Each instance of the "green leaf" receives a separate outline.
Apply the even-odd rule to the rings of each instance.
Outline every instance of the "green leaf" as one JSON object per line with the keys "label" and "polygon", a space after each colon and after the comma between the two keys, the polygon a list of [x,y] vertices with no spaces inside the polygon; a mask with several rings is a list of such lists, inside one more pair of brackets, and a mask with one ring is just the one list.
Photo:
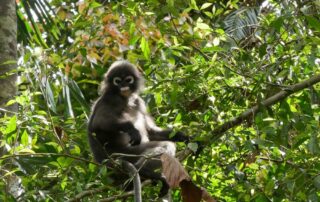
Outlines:
{"label": "green leaf", "polygon": [[71,150],[70,151],[71,154],[75,155],[79,155],[81,152],[80,148],[76,145],[73,145]]}
{"label": "green leaf", "polygon": [[316,31],[320,32],[320,24],[319,20],[318,20],[311,16],[305,16],[307,20],[311,27],[315,29]]}
{"label": "green leaf", "polygon": [[162,100],[162,96],[161,93],[156,93],[155,95],[155,99],[156,105],[159,105],[160,106],[162,102],[163,98]]}
{"label": "green leaf", "polygon": [[150,60],[150,50],[148,42],[143,36],[141,39],[140,47],[144,55],[145,59]]}
{"label": "green leaf", "polygon": [[168,5],[170,8],[174,8],[174,0],[166,0]]}
{"label": "green leaf", "polygon": [[195,0],[191,0],[190,2],[190,6],[192,9],[199,10],[198,6],[197,5]]}
{"label": "green leaf", "polygon": [[89,7],[94,9],[95,8],[101,7],[103,5],[97,2],[93,1],[94,2],[90,2]]}
{"label": "green leaf", "polygon": [[265,187],[265,191],[267,195],[272,195],[275,185],[275,184],[274,180],[270,179],[270,181],[269,179]]}
{"label": "green leaf", "polygon": [[85,111],[85,112],[89,113],[90,109],[90,107],[83,94],[77,83],[74,80],[70,79],[69,80],[68,85],[70,89],[72,96],[73,97],[76,99],[83,108]]}
{"label": "green leaf", "polygon": [[74,118],[74,112],[73,112],[71,100],[70,95],[70,89],[68,85],[64,85],[63,88],[63,96],[65,104],[65,113],[69,116],[73,118]]}
{"label": "green leaf", "polygon": [[67,184],[68,180],[67,177],[63,177],[65,178],[61,181],[60,185],[63,191],[64,189],[65,191],[65,187],[66,187],[68,183]]}
{"label": "green leaf", "polygon": [[196,25],[197,28],[205,30],[211,30],[210,26],[205,23],[200,22],[199,21]]}
{"label": "green leaf", "polygon": [[58,157],[57,161],[61,167],[68,167],[73,161],[73,159],[64,157]]}
{"label": "green leaf", "polygon": [[17,118],[15,115],[11,117],[7,125],[6,124],[5,134],[9,134],[14,132],[15,130],[16,132],[17,124]]}
{"label": "green leaf", "polygon": [[133,37],[136,29],[136,24],[135,23],[131,23],[130,26],[129,31],[129,35],[130,33],[131,39]]}
{"label": "green leaf", "polygon": [[313,183],[314,181],[314,185],[319,191],[320,189],[320,176],[318,175],[319,176],[315,177]]}
{"label": "green leaf", "polygon": [[26,130],[24,130],[22,135],[21,136],[21,144],[25,146],[28,146],[29,144],[29,136]]}
{"label": "green leaf", "polygon": [[206,9],[207,8],[211,6],[213,4],[211,3],[205,3],[201,6],[200,10]]}
{"label": "green leaf", "polygon": [[260,194],[259,192],[258,197],[257,195],[254,201],[257,202],[268,202],[269,200],[264,194]]}
{"label": "green leaf", "polygon": [[50,84],[47,78],[45,89],[46,93],[46,98],[48,102],[49,106],[49,107],[52,111],[56,113],[57,112],[56,105],[52,89]]}
{"label": "green leaf", "polygon": [[179,114],[177,115],[174,122],[177,123],[179,123],[181,121],[181,117],[182,117],[181,113],[177,113]]}
{"label": "green leaf", "polygon": [[280,17],[276,19],[276,20],[271,23],[271,26],[275,28],[276,31],[277,29],[277,32],[280,32],[280,28],[283,26],[284,18],[285,17]]}
{"label": "green leaf", "polygon": [[317,134],[312,134],[309,141],[308,146],[309,152],[312,154],[319,154],[320,152],[319,141],[316,135]]}

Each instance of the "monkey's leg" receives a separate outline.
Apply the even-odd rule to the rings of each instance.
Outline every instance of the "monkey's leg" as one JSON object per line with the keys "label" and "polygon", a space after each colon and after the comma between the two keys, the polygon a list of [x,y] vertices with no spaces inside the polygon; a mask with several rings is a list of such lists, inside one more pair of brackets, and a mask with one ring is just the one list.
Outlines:
{"label": "monkey's leg", "polygon": [[[156,166],[160,164],[158,163],[162,161],[158,160],[157,162],[153,162],[157,160],[149,160],[145,165],[140,168],[136,168],[139,170],[139,173],[143,179],[144,178],[150,179],[153,181],[161,181],[162,185],[158,196],[161,198],[167,194],[170,188],[165,178],[161,173],[157,172],[149,168],[155,167],[159,168],[161,167]],[[156,164],[158,164],[157,165],[153,165]],[[152,167],[147,167],[150,166]]]}
{"label": "monkey's leg", "polygon": [[138,145],[129,146],[122,148],[112,147],[113,153],[135,154],[138,155],[159,155],[163,153],[166,153],[173,156],[175,155],[176,149],[175,143],[174,143],[170,141],[149,141],[151,142],[142,143]]}

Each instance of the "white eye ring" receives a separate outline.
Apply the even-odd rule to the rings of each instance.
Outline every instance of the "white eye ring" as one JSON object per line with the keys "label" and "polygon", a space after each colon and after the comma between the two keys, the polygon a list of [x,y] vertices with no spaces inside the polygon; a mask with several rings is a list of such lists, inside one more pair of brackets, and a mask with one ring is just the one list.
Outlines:
{"label": "white eye ring", "polygon": [[118,86],[120,83],[122,79],[120,77],[117,77],[113,78],[113,84],[116,86]]}
{"label": "white eye ring", "polygon": [[134,82],[134,77],[132,76],[127,76],[125,79],[126,82],[130,84],[133,84]]}

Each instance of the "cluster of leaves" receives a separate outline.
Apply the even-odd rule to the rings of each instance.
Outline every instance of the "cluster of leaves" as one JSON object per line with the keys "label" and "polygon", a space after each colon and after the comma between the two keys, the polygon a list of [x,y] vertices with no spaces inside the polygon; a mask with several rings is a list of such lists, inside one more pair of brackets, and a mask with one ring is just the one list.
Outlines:
{"label": "cluster of leaves", "polygon": [[[0,162],[8,173],[14,172],[21,178],[24,191],[20,198],[32,200],[63,201],[71,199],[81,192],[106,185],[108,189],[90,196],[89,201],[117,194],[117,189],[109,186],[109,171],[94,164],[87,144],[86,127],[91,102],[98,96],[98,85],[109,64],[118,59],[124,58],[138,65],[145,72],[147,92],[143,95],[158,124],[165,127],[169,125],[184,130],[199,142],[210,139],[212,130],[254,105],[293,84],[319,73],[320,43],[319,2],[297,1],[287,4],[274,1],[239,1],[235,0],[201,1],[192,0],[126,1],[107,2],[54,0],[44,7],[46,16],[32,21],[25,16],[42,7],[26,0],[18,2],[21,48],[20,69],[22,73],[20,80],[20,96],[14,101],[20,104],[20,111],[17,115],[0,119],[0,130],[3,135],[2,143],[8,154],[0,158]],[[203,187],[216,198],[225,201],[318,201],[320,186],[319,142],[320,86],[316,85],[298,93],[272,107],[266,108],[243,125],[230,130],[220,139],[210,142],[197,157],[190,156],[184,163],[195,183]],[[143,194],[150,198],[157,196],[155,189],[145,189]],[[0,199],[9,199],[6,193],[0,193]],[[173,196],[177,201],[180,194],[177,190]],[[190,149],[196,149],[195,144],[189,144]],[[1,180],[0,188],[6,187]]]}

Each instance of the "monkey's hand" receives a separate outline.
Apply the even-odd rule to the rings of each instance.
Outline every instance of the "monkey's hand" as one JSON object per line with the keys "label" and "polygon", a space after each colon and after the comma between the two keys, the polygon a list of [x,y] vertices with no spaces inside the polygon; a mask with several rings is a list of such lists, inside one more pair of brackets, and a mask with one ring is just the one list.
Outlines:
{"label": "monkey's hand", "polygon": [[184,142],[188,143],[190,141],[190,137],[184,134],[183,132],[179,131],[171,138],[170,139],[171,141],[176,142]]}
{"label": "monkey's hand", "polygon": [[130,143],[132,145],[139,145],[141,141],[141,135],[138,130],[134,129],[130,131],[129,132],[131,138]]}

